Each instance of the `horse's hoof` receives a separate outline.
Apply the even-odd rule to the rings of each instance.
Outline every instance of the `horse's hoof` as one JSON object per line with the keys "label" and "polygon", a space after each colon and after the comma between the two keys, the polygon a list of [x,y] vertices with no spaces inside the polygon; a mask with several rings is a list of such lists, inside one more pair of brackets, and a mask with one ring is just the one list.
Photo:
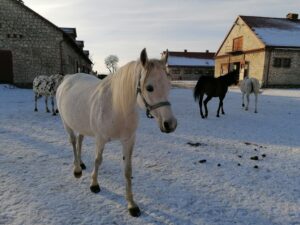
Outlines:
{"label": "horse's hoof", "polygon": [[90,190],[94,193],[99,193],[101,190],[99,185],[98,184],[94,186],[90,186]]}
{"label": "horse's hoof", "polygon": [[140,211],[139,207],[133,207],[135,208],[130,208],[128,209],[131,216],[135,217],[139,217],[141,215],[141,211]]}
{"label": "horse's hoof", "polygon": [[80,178],[82,175],[82,171],[78,172],[75,172],[74,170],[74,175],[76,178]]}
{"label": "horse's hoof", "polygon": [[33,110],[36,112],[39,110],[35,109]]}
{"label": "horse's hoof", "polygon": [[51,114],[54,116],[56,116],[56,113]]}
{"label": "horse's hoof", "polygon": [[242,108],[243,107],[246,105],[242,104]]}
{"label": "horse's hoof", "polygon": [[254,111],[254,113],[257,113],[257,111]]}
{"label": "horse's hoof", "polygon": [[83,163],[81,163],[80,166],[82,170],[85,170],[86,168],[85,164]]}
{"label": "horse's hoof", "polygon": [[221,117],[218,115],[216,115],[216,117]]}
{"label": "horse's hoof", "polygon": [[58,113],[59,113],[58,109],[57,108],[55,112]]}

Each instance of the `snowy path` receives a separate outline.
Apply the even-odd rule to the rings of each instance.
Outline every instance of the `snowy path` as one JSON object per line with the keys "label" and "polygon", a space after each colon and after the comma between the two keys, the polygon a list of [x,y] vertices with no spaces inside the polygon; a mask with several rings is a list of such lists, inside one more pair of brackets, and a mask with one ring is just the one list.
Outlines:
{"label": "snowy path", "polygon": [[[191,89],[172,89],[171,100],[179,124],[175,134],[161,134],[155,122],[146,118],[142,111],[133,160],[133,187],[136,201],[142,210],[142,215],[138,218],[132,218],[128,215],[124,195],[124,185],[121,149],[118,141],[108,144],[104,153],[104,159],[100,171],[99,181],[102,188],[100,194],[94,194],[89,191],[90,175],[94,158],[94,141],[91,137],[85,139],[83,147],[83,159],[87,166],[81,179],[75,179],[72,174],[72,151],[59,118],[44,113],[44,102],[40,101],[38,114],[33,112],[32,90],[11,89],[0,84],[0,224],[11,225],[26,225],[37,224],[47,225],[84,224],[88,225],[99,224],[177,224],[184,225],[188,224],[227,225],[237,224],[262,225],[280,224],[285,225],[300,225],[300,90],[265,90],[259,98],[258,114],[253,114],[253,95],[250,104],[250,111],[246,112],[241,109],[241,95],[237,89],[232,89],[225,98],[224,107],[226,115],[216,119],[217,100],[213,99],[209,104],[209,116],[207,120],[202,120],[199,115],[198,105],[193,101]],[[196,147],[190,146],[186,142],[198,142],[202,145]],[[259,161],[249,160],[252,156],[259,156]],[[207,159],[207,163],[198,163],[203,159]]]}

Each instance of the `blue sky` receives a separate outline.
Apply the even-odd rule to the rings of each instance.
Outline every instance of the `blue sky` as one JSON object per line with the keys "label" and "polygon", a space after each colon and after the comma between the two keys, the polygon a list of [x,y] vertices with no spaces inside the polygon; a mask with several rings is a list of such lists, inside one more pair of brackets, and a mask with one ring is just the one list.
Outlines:
{"label": "blue sky", "polygon": [[85,40],[85,49],[89,49],[94,64],[94,69],[101,73],[107,73],[104,63],[104,59],[111,54],[117,55],[120,59],[119,66],[138,58],[141,50],[146,46],[149,58],[159,58],[161,52],[167,49],[175,51],[182,51],[186,49],[189,51],[216,51],[226,36],[234,21],[238,15],[245,15],[275,17],[285,17],[287,13],[292,12],[300,14],[300,0],[210,0],[208,1],[200,0],[84,0],[24,0],[26,5],[58,26],[71,27],[77,27],[77,40]]}

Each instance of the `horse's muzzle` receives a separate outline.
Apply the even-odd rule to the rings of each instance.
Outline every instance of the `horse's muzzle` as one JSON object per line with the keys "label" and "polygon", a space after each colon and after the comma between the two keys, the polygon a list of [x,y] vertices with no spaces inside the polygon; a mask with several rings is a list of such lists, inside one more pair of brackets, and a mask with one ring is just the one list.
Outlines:
{"label": "horse's muzzle", "polygon": [[177,120],[174,118],[170,120],[163,121],[160,128],[162,130],[160,131],[166,133],[170,133],[174,131],[175,131],[175,130],[177,126]]}

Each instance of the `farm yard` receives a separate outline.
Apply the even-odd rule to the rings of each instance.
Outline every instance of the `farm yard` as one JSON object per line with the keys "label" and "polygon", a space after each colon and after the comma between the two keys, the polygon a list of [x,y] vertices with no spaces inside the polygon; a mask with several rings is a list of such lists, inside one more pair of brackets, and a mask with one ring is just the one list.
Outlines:
{"label": "farm yard", "polygon": [[174,113],[178,121],[177,131],[170,134],[161,133],[155,121],[147,118],[144,111],[140,110],[140,121],[133,158],[133,183],[134,197],[142,212],[140,218],[133,218],[128,214],[126,206],[121,147],[117,141],[106,145],[103,162],[100,168],[99,177],[101,192],[97,194],[91,193],[89,188],[94,156],[95,143],[93,138],[86,138],[83,144],[83,160],[87,167],[80,179],[75,178],[72,171],[73,161],[73,153],[59,116],[53,116],[45,111],[44,100],[39,100],[39,112],[34,112],[34,99],[32,90],[20,89],[6,85],[0,85],[0,223],[5,225],[34,224],[60,225],[67,224],[128,224],[132,225],[149,224],[173,224],[186,225],[190,224],[225,225],[239,224],[256,225],[300,225],[300,89],[265,89],[258,99],[258,114],[254,113],[254,97],[250,96],[250,107],[248,112],[241,108],[241,94],[238,88],[231,88],[224,101],[225,116],[216,117],[218,99],[213,99],[208,103],[208,119],[200,119],[198,103],[193,101],[192,88],[172,88],[170,99]]}

